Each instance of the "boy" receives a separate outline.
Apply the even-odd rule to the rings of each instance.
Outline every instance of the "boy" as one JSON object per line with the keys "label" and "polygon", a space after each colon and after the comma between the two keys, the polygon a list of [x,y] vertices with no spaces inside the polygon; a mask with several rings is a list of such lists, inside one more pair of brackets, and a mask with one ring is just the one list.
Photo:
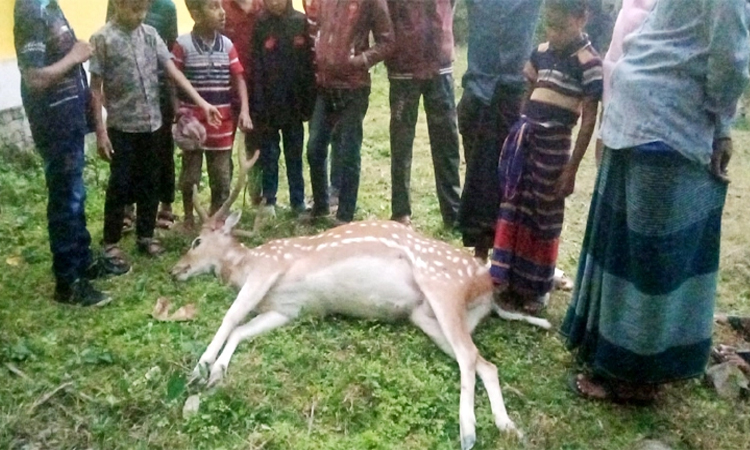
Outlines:
{"label": "boy", "polygon": [[[587,17],[586,0],[547,0],[545,10],[546,28],[548,41],[537,48],[524,68],[524,73],[531,84],[530,96],[523,108],[521,119],[514,125],[503,146],[500,157],[501,201],[490,272],[501,296],[499,300],[503,308],[522,309],[529,314],[538,314],[545,305],[551,290],[564,214],[565,198],[573,192],[576,173],[593,133],[602,87],[601,60],[583,32]],[[580,129],[571,157],[570,150],[572,129],[576,124],[580,115],[582,119]]]}
{"label": "boy", "polygon": [[87,103],[90,93],[82,63],[89,59],[91,52],[89,44],[76,38],[56,0],[17,0],[14,9],[14,41],[21,78],[21,94],[36,148],[43,160],[48,197],[47,215],[49,239],[53,260],[52,268],[56,281],[54,296],[55,301],[85,306],[104,305],[110,298],[92,287],[87,279],[91,265],[90,235],[86,227],[85,206],[86,193],[83,180],[84,154],[84,135],[90,131],[87,121]]}
{"label": "boy", "polygon": [[305,210],[302,158],[304,134],[303,121],[309,120],[314,102],[315,82],[312,47],[308,33],[305,15],[292,9],[292,0],[265,0],[266,13],[257,20],[252,41],[253,78],[252,101],[253,118],[260,136],[261,146],[262,191],[267,215],[273,216],[278,186],[278,163],[280,152],[279,132],[283,135],[286,169],[289,186],[291,209],[298,214]]}
{"label": "boy", "polygon": [[[175,194],[174,141],[171,128],[175,115],[173,97],[173,88],[164,73],[160,70],[160,103],[162,118],[162,126],[158,132],[158,144],[156,149],[160,165],[160,173],[158,177],[158,192],[160,204],[157,216],[157,226],[161,228],[169,228],[174,224],[176,217],[172,210]],[[153,0],[143,23],[154,27],[170,51],[177,37],[177,22],[176,7],[172,0]],[[126,209],[123,227],[125,231],[131,229],[134,223],[133,206],[129,205]],[[107,11],[107,21],[114,15],[113,0],[109,0]]]}
{"label": "boy", "polygon": [[[335,0],[318,0],[307,7],[316,11],[319,35],[316,47],[316,78],[318,93],[310,126],[310,135],[307,147],[314,203],[311,217],[327,216],[330,212],[328,193],[327,164],[328,146],[334,133],[338,142],[337,166],[340,170],[340,189],[335,224],[353,221],[355,211],[360,180],[361,150],[363,132],[362,125],[369,103],[370,83],[369,68],[388,57],[394,45],[393,27],[388,12],[387,0],[353,0],[346,2]],[[374,46],[370,47],[368,40],[371,32],[374,39]]]}
{"label": "boy", "polygon": [[395,40],[395,49],[386,61],[390,86],[390,131],[392,191],[391,198],[391,219],[408,226],[411,222],[410,184],[413,144],[418,113],[420,96],[423,100],[427,121],[439,205],[444,225],[448,229],[455,226],[460,201],[459,148],[453,73],[454,46],[453,33],[453,7],[456,0],[388,0],[388,6],[394,28]]}
{"label": "boy", "polygon": [[[154,257],[164,251],[163,247],[153,236],[158,203],[157,187],[160,164],[156,151],[159,130],[162,125],[158,73],[160,67],[189,95],[214,122],[219,122],[219,111],[202,99],[171,61],[169,51],[155,29],[142,23],[150,5],[150,0],[114,0],[115,17],[91,37],[93,52],[90,64],[93,108],[99,156],[110,162],[110,177],[106,193],[103,243],[105,257],[111,266],[126,273],[130,265],[118,244],[121,238],[124,207],[135,201],[137,208],[137,249]],[[102,116],[102,105],[105,97],[107,105],[107,122],[105,126]]]}
{"label": "boy", "polygon": [[[221,122],[215,126],[208,124],[190,99],[180,96],[182,108],[189,108],[206,129],[206,138],[201,150],[183,150],[181,171],[179,183],[183,198],[185,217],[185,226],[188,230],[194,226],[192,188],[200,182],[203,156],[205,152],[211,192],[211,215],[217,210],[229,195],[232,169],[231,152],[233,145],[235,128],[238,124],[243,133],[252,128],[249,112],[247,91],[243,69],[234,46],[228,38],[220,33],[225,24],[225,14],[221,0],[186,0],[186,5],[195,23],[191,33],[179,36],[173,50],[173,58],[177,67],[184,72],[196,90],[218,108],[222,116]],[[237,124],[231,114],[232,95],[234,91],[240,98],[240,110]]]}

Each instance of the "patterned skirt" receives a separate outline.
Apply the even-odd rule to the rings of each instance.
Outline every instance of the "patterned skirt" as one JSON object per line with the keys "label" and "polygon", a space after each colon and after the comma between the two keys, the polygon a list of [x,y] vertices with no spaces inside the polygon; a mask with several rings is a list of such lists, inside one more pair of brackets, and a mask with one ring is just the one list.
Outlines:
{"label": "patterned skirt", "polygon": [[564,215],[565,198],[559,198],[555,193],[555,185],[570,157],[571,131],[568,127],[543,127],[522,118],[512,129],[503,146],[499,166],[501,190],[501,201],[495,236],[490,272],[495,284],[506,287],[512,292],[531,299],[544,296],[552,289],[553,279]]}
{"label": "patterned skirt", "polygon": [[727,186],[716,179],[706,169],[688,160],[665,145],[657,143],[621,150],[605,150],[591,206],[577,273],[576,286],[561,331],[567,338],[567,349],[576,351],[578,359],[602,376],[634,383],[662,383],[699,376],[704,370],[709,357],[719,257],[721,221]]}

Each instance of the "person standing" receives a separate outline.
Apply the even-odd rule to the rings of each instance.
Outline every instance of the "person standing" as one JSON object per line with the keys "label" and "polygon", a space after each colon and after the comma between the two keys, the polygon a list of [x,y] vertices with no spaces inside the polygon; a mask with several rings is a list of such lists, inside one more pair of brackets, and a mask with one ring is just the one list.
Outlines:
{"label": "person standing", "polygon": [[263,184],[262,191],[267,215],[273,216],[277,198],[280,148],[280,133],[283,138],[283,148],[292,210],[297,214],[305,211],[303,164],[304,122],[310,119],[315,99],[315,77],[313,65],[313,45],[310,39],[305,15],[294,10],[291,0],[265,0],[265,12],[258,18],[252,40],[252,58],[254,65],[253,84],[251,102],[251,115],[260,138],[261,146],[260,158]]}
{"label": "person standing", "polygon": [[[162,117],[162,127],[157,131],[156,146],[156,151],[159,162],[159,171],[157,185],[158,196],[160,203],[157,215],[157,226],[161,228],[169,228],[175,223],[176,217],[172,209],[175,198],[175,173],[174,150],[175,145],[171,130],[175,115],[173,96],[173,86],[164,72],[160,71],[159,77],[160,95],[160,110]],[[165,43],[170,52],[178,36],[176,7],[172,0],[152,0],[144,24],[154,27],[161,38]],[[133,225],[133,205],[126,206],[124,229]],[[106,18],[109,22],[114,13],[113,0],[109,0]]]}
{"label": "person standing", "polygon": [[[263,10],[263,0],[222,0],[222,6],[225,12],[225,24],[222,33],[232,41],[244,71],[245,82],[248,93],[248,98],[252,98],[254,63],[252,56],[253,37],[256,21]],[[248,187],[252,205],[259,205],[262,200],[262,185],[260,165],[255,165],[250,170],[248,177]],[[246,155],[250,158],[260,146],[260,138],[256,129],[245,132],[245,147]],[[236,121],[241,109],[239,92],[233,92],[232,113]]]}
{"label": "person standing", "polygon": [[[330,215],[327,168],[328,149],[334,128],[338,128],[339,152],[339,167],[342,172],[336,223],[352,222],[355,212],[360,179],[361,151],[363,132],[363,120],[369,105],[370,81],[369,68],[386,58],[392,50],[394,38],[386,0],[352,0],[345,2],[337,0],[321,0],[314,7],[318,14],[319,35],[316,47],[316,72],[318,93],[312,118],[310,122],[310,135],[307,148],[314,204],[311,214],[313,218]],[[369,40],[370,32],[374,38],[374,46],[370,47]]]}
{"label": "person standing", "polygon": [[54,299],[59,302],[88,306],[105,304],[111,298],[91,286],[87,278],[93,275],[92,266],[91,238],[86,226],[85,204],[86,194],[83,178],[84,158],[84,138],[92,125],[88,120],[90,93],[82,64],[91,56],[91,45],[77,39],[57,0],[16,0],[14,7],[14,42],[21,79],[21,95],[35,145],[43,160],[48,196],[47,216],[50,247],[53,258],[52,268],[56,281]]}
{"label": "person standing", "polygon": [[499,0],[493,1],[467,0],[469,28],[468,47],[468,69],[462,79],[463,93],[458,106],[458,124],[462,139],[466,164],[465,180],[458,213],[458,228],[461,233],[464,247],[474,247],[474,256],[486,262],[494,241],[497,213],[500,203],[500,187],[497,169],[501,147],[511,127],[519,117],[526,84],[523,68],[531,53],[533,36],[539,17],[542,0]]}
{"label": "person standing", "polygon": [[587,369],[571,377],[570,388],[585,398],[612,401],[653,402],[662,384],[702,375],[709,360],[719,261],[722,214],[727,192],[727,167],[732,151],[731,125],[737,101],[747,83],[750,54],[745,0],[659,0],[641,28],[625,42],[624,55],[613,70],[608,103],[604,112],[601,133],[605,147],[591,204],[573,295],[561,331],[566,337],[566,346]]}
{"label": "person standing", "polygon": [[410,181],[413,144],[420,100],[422,96],[426,115],[438,200],[444,225],[448,228],[455,226],[460,201],[459,148],[453,73],[454,48],[453,29],[453,9],[455,0],[388,0],[388,7],[394,30],[395,48],[385,62],[390,84],[389,100],[391,113],[390,128],[392,194],[391,199],[392,220],[408,225],[411,223]]}

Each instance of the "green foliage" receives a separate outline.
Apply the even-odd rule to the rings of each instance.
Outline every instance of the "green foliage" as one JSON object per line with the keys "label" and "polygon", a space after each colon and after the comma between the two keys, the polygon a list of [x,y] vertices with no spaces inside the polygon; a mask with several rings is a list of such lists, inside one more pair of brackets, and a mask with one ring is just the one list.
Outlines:
{"label": "green foliage", "polygon": [[[103,309],[82,309],[58,305],[50,300],[53,289],[45,219],[46,192],[39,162],[28,170],[0,160],[0,376],[0,448],[191,449],[274,449],[278,450],[369,449],[458,449],[459,373],[455,363],[412,326],[335,318],[306,318],[240,345],[233,359],[224,384],[208,391],[187,384],[187,377],[219,325],[236,292],[208,276],[176,284],[167,273],[192,238],[169,232],[161,236],[169,252],[154,261],[135,253],[132,235],[124,237],[123,249],[132,255],[134,266],[130,275],[95,282],[114,296],[114,302]],[[496,430],[482,382],[476,389],[478,449],[629,449],[642,437],[659,438],[677,449],[746,449],[750,423],[745,405],[720,400],[697,380],[671,385],[656,408],[640,409],[583,401],[566,391],[566,375],[576,367],[557,334],[492,317],[479,327],[474,338],[483,356],[498,366],[508,411],[527,436],[523,443]],[[746,149],[750,134],[738,130],[723,232],[722,273],[718,300],[721,309],[750,314],[750,254],[745,224],[750,220],[746,194],[750,186],[750,165]],[[377,66],[366,123],[358,219],[390,216],[389,198],[388,87],[383,67]],[[425,119],[421,112],[415,143],[411,186],[415,227],[424,233],[460,245],[460,236],[443,228],[437,206]],[[575,270],[595,174],[592,151],[583,163],[575,194],[568,200],[559,263],[571,275]],[[88,190],[87,211],[95,249],[100,240],[107,167],[90,153],[85,175]],[[267,225],[258,237],[244,242],[250,247],[272,238],[312,233],[320,229],[299,225],[286,208],[288,200],[283,167],[277,221]],[[196,302],[199,314],[194,322],[164,324],[149,317],[159,296],[169,297],[176,306]],[[568,294],[555,293],[548,316],[558,326],[565,311]],[[201,396],[199,412],[186,420],[182,417],[183,403],[193,393]],[[254,211],[241,199],[235,207],[243,209],[242,227],[252,228]],[[456,74],[464,73],[465,52],[459,51]],[[732,334],[717,334],[717,342],[732,343]]]}

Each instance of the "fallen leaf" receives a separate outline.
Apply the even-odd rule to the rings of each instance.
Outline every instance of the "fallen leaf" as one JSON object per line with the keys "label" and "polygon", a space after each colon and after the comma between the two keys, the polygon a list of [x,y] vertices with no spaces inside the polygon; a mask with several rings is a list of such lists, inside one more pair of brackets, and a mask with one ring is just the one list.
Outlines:
{"label": "fallen leaf", "polygon": [[21,257],[17,256],[12,256],[14,257],[8,257],[6,260],[6,264],[12,266],[19,266],[22,260]]}
{"label": "fallen leaf", "polygon": [[169,299],[165,297],[159,297],[152,312],[152,317],[157,320],[162,321],[189,321],[194,319],[198,310],[195,305],[191,303],[181,307],[171,315],[169,313],[171,303]]}
{"label": "fallen leaf", "polygon": [[175,321],[189,321],[194,319],[196,315],[197,310],[195,305],[191,303],[181,307],[170,316],[168,320]]}
{"label": "fallen leaf", "polygon": [[152,317],[158,320],[163,320],[161,321],[167,320],[168,316],[169,310],[171,303],[168,298],[164,297],[159,297],[156,303],[152,312]]}

